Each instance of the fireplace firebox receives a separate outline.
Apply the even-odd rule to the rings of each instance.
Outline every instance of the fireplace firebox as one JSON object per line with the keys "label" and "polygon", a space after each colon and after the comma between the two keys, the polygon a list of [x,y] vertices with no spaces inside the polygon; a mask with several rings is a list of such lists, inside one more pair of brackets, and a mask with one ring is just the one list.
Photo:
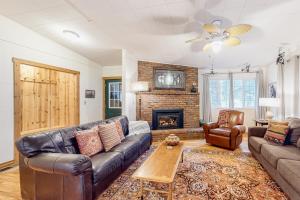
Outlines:
{"label": "fireplace firebox", "polygon": [[184,123],[183,118],[184,120],[183,113],[183,109],[156,109],[152,110],[152,128],[153,130],[166,129],[172,129],[183,128]]}

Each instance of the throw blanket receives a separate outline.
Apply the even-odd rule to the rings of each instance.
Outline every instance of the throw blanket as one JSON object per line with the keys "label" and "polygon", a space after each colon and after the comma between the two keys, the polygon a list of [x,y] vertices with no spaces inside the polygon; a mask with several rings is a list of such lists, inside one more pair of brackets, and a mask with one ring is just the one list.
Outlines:
{"label": "throw blanket", "polygon": [[134,135],[144,133],[149,133],[150,131],[150,127],[147,121],[129,121],[129,135]]}

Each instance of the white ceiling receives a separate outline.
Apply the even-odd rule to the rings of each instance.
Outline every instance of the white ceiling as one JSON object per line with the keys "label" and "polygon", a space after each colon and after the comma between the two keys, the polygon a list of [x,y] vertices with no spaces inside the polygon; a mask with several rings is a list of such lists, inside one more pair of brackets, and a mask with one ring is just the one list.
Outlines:
{"label": "white ceiling", "polygon": [[[201,67],[208,67],[212,64],[208,54],[201,51],[202,42],[186,45],[185,41],[198,35],[201,31],[201,24],[210,22],[214,19],[222,19],[228,25],[242,23],[247,23],[254,26],[253,30],[245,35],[241,36],[242,45],[224,49],[214,57],[215,66],[220,68],[237,67],[247,62],[253,65],[262,65],[270,62],[275,59],[279,46],[283,43],[288,43],[289,48],[296,49],[300,44],[300,28],[299,24],[300,14],[300,0],[295,0],[0,0],[0,13],[18,22],[103,65],[121,65],[121,49],[126,49],[133,53],[138,59],[165,63],[180,64]],[[65,28],[81,34],[78,40],[70,40],[61,33]]]}

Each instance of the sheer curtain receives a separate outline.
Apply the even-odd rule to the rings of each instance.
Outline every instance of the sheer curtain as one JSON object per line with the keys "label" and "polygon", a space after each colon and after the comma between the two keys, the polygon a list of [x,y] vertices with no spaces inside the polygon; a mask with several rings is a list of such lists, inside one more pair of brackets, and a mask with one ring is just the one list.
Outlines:
{"label": "sheer curtain", "polygon": [[298,117],[300,117],[299,105],[300,101],[299,96],[299,83],[300,85],[299,76],[299,72],[300,68],[299,70],[300,65],[299,60],[299,56],[296,56],[295,64],[294,81],[295,92],[294,99],[294,115]]}
{"label": "sheer curtain", "polygon": [[202,118],[205,122],[209,122],[212,121],[211,107],[210,92],[209,79],[209,75],[204,74],[203,77],[203,91],[202,104],[203,110],[202,114]]}
{"label": "sheer curtain", "polygon": [[260,98],[266,97],[266,88],[264,82],[263,72],[262,70],[258,70],[260,71],[256,72],[256,119],[265,119],[265,116],[266,108],[262,107],[259,106],[259,98]]}
{"label": "sheer curtain", "polygon": [[228,76],[229,78],[229,108],[234,108],[234,99],[233,84],[233,74],[231,71]]}
{"label": "sheer curtain", "polygon": [[280,64],[278,64],[277,76],[278,94],[279,102],[280,100],[279,112],[278,114],[280,119],[285,119],[285,99],[284,82],[284,65]]}

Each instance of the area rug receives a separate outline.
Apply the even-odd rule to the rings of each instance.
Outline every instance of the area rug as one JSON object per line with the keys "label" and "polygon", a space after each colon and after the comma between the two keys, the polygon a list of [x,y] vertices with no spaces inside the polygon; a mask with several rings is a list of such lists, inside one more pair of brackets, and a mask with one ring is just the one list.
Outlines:
{"label": "area rug", "polygon": [[[288,199],[275,182],[270,177],[256,160],[252,157],[250,153],[244,153],[239,150],[233,151],[225,150],[218,148],[205,145],[200,147],[186,149],[184,152],[184,162],[179,165],[175,179],[173,199],[184,200],[237,200],[279,200]],[[152,148],[144,154],[121,175],[118,179],[114,181],[108,189],[102,193],[98,200],[125,200],[138,199],[137,196],[140,185],[138,181],[131,178],[131,176],[134,172],[153,151],[155,149]],[[155,200],[168,199],[163,194],[159,194],[148,192],[144,192],[144,199]],[[154,189],[167,189],[167,186],[153,183],[146,183],[146,186]]]}

